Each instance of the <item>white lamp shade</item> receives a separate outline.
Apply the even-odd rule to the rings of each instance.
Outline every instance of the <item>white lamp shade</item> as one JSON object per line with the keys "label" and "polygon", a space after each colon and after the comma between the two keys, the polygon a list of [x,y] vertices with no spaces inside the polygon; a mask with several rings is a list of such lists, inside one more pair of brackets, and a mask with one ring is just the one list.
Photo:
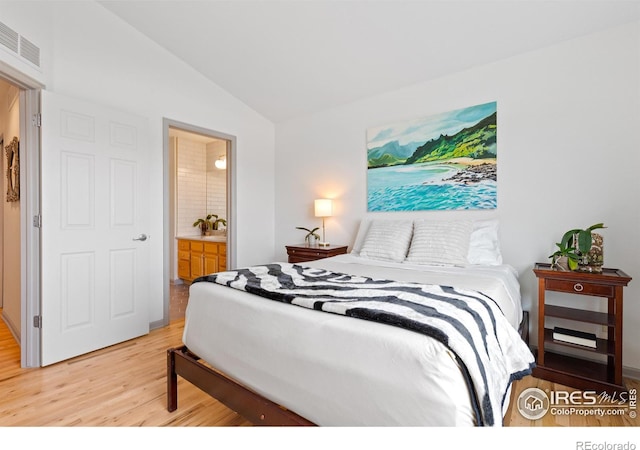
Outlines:
{"label": "white lamp shade", "polygon": [[222,157],[221,157],[214,162],[216,168],[223,170],[226,169],[226,158]]}
{"label": "white lamp shade", "polygon": [[332,199],[315,199],[315,217],[328,217],[332,216]]}

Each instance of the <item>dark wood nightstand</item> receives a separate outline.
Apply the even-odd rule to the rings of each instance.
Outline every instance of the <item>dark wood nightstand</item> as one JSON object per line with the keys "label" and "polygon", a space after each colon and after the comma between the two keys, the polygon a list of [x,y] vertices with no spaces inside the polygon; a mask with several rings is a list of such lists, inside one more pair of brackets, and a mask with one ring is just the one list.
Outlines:
{"label": "dark wood nightstand", "polygon": [[[583,390],[593,390],[613,392],[625,390],[622,376],[623,300],[623,289],[632,279],[622,270],[605,268],[602,273],[588,273],[553,270],[549,264],[537,263],[533,269],[538,279],[538,333],[537,366],[533,371],[534,376]],[[568,343],[560,342],[553,339],[553,328],[545,328],[545,321],[547,317],[600,325],[607,328],[607,339],[597,339],[596,348],[592,349]],[[578,307],[568,307],[546,304],[545,291],[551,291],[605,298],[609,299],[607,313],[591,311]],[[585,357],[565,355],[546,350],[550,344],[558,349],[564,346],[579,350]],[[604,363],[595,362],[597,354],[606,359]],[[576,297],[576,304],[580,301]]]}
{"label": "dark wood nightstand", "polygon": [[331,246],[310,246],[304,244],[292,245],[286,246],[288,257],[288,263],[296,263],[316,260],[347,253],[347,246],[329,245]]}

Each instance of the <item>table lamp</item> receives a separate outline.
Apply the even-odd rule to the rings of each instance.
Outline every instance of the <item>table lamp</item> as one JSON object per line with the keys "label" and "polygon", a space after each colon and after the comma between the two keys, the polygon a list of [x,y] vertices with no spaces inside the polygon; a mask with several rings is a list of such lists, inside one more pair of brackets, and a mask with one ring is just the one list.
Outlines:
{"label": "table lamp", "polygon": [[329,246],[330,244],[326,242],[325,235],[325,218],[332,216],[332,199],[316,199],[314,204],[315,208],[315,217],[322,217],[322,230],[323,228],[322,241],[317,245],[322,246]]}

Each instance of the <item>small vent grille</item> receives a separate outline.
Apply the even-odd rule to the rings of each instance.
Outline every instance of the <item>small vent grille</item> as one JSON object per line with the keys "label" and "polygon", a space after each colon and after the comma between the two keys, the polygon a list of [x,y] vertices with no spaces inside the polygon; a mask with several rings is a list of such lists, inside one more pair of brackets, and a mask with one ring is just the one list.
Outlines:
{"label": "small vent grille", "polygon": [[4,24],[0,22],[0,43],[7,48],[15,53],[19,52],[18,51],[18,45],[19,41],[18,38],[19,34]]}
{"label": "small vent grille", "polygon": [[40,50],[38,47],[22,36],[20,38],[20,55],[27,60],[33,64],[39,67],[40,65]]}
{"label": "small vent grille", "polygon": [[38,67],[40,67],[40,48],[35,45],[30,41],[0,21],[0,45],[17,54],[25,60]]}

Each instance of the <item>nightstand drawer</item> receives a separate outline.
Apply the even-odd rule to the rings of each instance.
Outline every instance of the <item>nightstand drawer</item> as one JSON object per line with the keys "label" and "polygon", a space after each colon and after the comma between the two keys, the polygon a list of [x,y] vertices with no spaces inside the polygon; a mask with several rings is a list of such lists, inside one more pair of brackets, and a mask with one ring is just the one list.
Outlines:
{"label": "nightstand drawer", "polygon": [[295,256],[299,258],[323,258],[327,256],[327,253],[311,249],[305,249],[303,250],[293,249],[288,253],[292,256]]}
{"label": "nightstand drawer", "polygon": [[547,279],[545,286],[547,290],[554,291],[578,294],[598,296],[611,298],[614,297],[614,286],[594,284],[584,282],[568,280],[563,280]]}
{"label": "nightstand drawer", "polygon": [[347,253],[347,246],[337,246],[333,245],[324,247],[311,247],[303,245],[296,246],[286,246],[288,257],[288,263],[295,263],[312,261]]}

